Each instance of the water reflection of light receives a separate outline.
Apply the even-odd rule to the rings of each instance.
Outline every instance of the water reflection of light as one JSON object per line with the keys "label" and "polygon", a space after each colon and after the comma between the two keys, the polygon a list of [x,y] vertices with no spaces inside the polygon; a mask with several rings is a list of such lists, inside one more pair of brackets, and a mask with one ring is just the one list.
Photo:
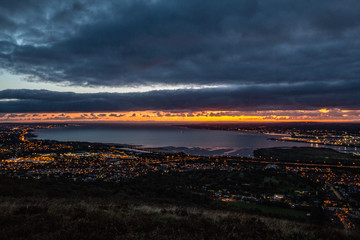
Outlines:
{"label": "water reflection of light", "polygon": [[320,146],[317,144],[315,144],[315,147],[318,148]]}

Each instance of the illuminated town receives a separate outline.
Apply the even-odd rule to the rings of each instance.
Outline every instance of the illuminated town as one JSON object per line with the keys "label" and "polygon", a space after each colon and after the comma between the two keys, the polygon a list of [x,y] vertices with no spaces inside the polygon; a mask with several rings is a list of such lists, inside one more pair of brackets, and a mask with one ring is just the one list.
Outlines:
{"label": "illuminated town", "polygon": [[1,126],[1,150],[0,174],[11,178],[40,180],[45,179],[68,179],[75,182],[112,182],[117,183],[129,181],[150,174],[170,175],[175,174],[188,174],[196,172],[210,175],[208,179],[215,179],[223,175],[223,180],[219,182],[205,181],[184,182],[177,187],[193,194],[199,194],[205,196],[214,201],[233,203],[255,204],[281,208],[297,211],[310,219],[314,208],[320,209],[332,225],[342,228],[353,229],[360,227],[360,203],[359,199],[360,187],[360,164],[354,160],[335,163],[331,162],[301,162],[283,161],[277,158],[259,156],[255,158],[221,156],[215,157],[193,156],[182,153],[171,153],[152,151],[135,147],[96,143],[74,142],[61,142],[46,140],[35,140],[31,138],[33,129],[59,127],[55,124],[46,125],[5,124]]}
{"label": "illuminated town", "polygon": [[[300,123],[276,124],[260,124],[262,125],[247,124],[244,128],[243,124],[228,124],[225,123],[214,125],[194,124],[190,126],[193,128],[234,131],[262,133],[270,135],[269,140],[279,141],[300,142],[313,144],[315,146],[340,146],[344,147],[344,150],[349,151],[356,154],[360,154],[360,130],[358,126],[353,124],[340,124],[334,123],[324,124],[314,123],[311,125],[305,125]],[[271,137],[272,134],[279,135],[285,135],[280,137]]]}

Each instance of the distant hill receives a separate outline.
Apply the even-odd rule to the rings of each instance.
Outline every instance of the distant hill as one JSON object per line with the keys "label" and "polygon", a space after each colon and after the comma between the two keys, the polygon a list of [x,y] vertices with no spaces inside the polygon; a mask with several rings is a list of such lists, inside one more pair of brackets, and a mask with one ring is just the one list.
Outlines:
{"label": "distant hill", "polygon": [[327,164],[340,165],[338,164],[347,165],[360,165],[360,157],[350,154],[342,153],[332,149],[328,148],[322,148],[300,147],[293,147],[291,148],[268,148],[258,149],[254,151],[254,156],[258,158],[262,158],[276,160],[286,162],[316,163]]}

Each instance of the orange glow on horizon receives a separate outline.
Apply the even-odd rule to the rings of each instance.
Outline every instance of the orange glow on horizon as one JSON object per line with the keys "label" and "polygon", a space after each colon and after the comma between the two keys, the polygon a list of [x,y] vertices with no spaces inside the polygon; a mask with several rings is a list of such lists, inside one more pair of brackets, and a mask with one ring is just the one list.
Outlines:
{"label": "orange glow on horizon", "polygon": [[360,121],[360,110],[325,109],[317,110],[289,110],[255,111],[244,112],[238,111],[210,111],[188,112],[145,111],[117,112],[81,113],[8,113],[0,116],[0,122],[306,122],[310,121],[331,122]]}
{"label": "orange glow on horizon", "polygon": [[327,113],[331,110],[325,109],[320,109],[319,112],[322,113]]}

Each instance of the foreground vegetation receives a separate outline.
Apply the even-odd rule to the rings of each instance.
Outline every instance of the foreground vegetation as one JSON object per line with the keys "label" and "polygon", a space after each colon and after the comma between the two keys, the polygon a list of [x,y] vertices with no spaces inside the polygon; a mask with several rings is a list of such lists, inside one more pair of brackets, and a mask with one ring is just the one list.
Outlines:
{"label": "foreground vegetation", "polygon": [[238,213],[194,208],[161,207],[142,205],[125,206],[93,200],[74,202],[62,199],[46,201],[33,199],[32,201],[22,202],[4,202],[1,206],[1,214],[0,218],[1,226],[0,234],[2,239],[237,239],[241,238],[248,239],[355,239],[356,235],[347,235],[343,231],[323,228],[316,226]]}
{"label": "foreground vegetation", "polygon": [[319,225],[314,223],[270,217],[265,214],[249,212],[241,205],[235,207],[230,204],[210,200],[202,196],[192,194],[182,189],[170,188],[162,176],[153,175],[146,178],[134,180],[124,184],[71,182],[63,180],[19,180],[8,178],[0,178],[0,239],[359,239],[358,233],[335,229],[323,224]]}

